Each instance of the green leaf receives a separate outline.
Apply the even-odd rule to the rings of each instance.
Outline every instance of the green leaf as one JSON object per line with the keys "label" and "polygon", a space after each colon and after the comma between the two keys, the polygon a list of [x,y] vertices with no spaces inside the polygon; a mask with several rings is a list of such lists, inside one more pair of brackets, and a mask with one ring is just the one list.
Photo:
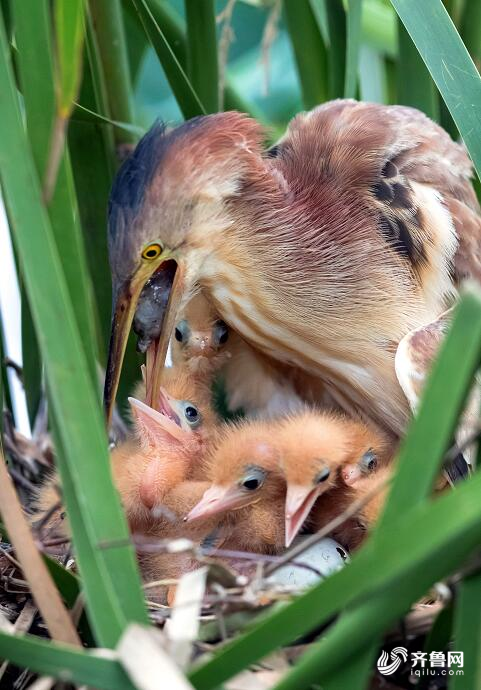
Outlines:
{"label": "green leaf", "polygon": [[296,0],[284,0],[284,14],[294,52],[296,65],[302,92],[304,108],[310,109],[327,100],[328,92],[328,69],[326,49],[323,40],[310,4],[306,2],[300,3]]}
{"label": "green leaf", "polygon": [[205,110],[199,98],[162,31],[156,21],[146,0],[132,0],[147,35],[158,57],[181,111],[186,119],[199,115],[205,114]]}
{"label": "green leaf", "polygon": [[344,97],[344,86],[346,71],[347,38],[346,33],[347,24],[346,19],[346,14],[342,0],[332,0],[325,5],[329,32],[329,51],[328,55],[329,71],[329,96],[331,99]]}
{"label": "green leaf", "polygon": [[[390,0],[420,53],[434,80],[466,144],[479,176],[481,172],[481,139],[479,135],[479,124],[481,120],[481,79],[449,16],[440,0]],[[425,40],[428,35],[430,40]]]}
{"label": "green leaf", "polygon": [[70,113],[80,85],[82,52],[84,33],[84,5],[82,0],[55,0],[54,20],[56,41],[57,69],[58,113],[61,118],[67,119]]}
{"label": "green leaf", "polygon": [[396,16],[391,7],[382,0],[363,0],[363,8],[361,20],[361,30],[363,43],[367,44],[371,48],[380,52],[386,56],[393,58],[397,56],[398,47],[397,42],[397,35]]}
{"label": "green leaf", "polygon": [[[45,0],[27,0],[13,5],[18,53],[18,71],[22,87],[28,135],[38,175],[42,178],[49,156],[50,136],[55,118],[54,74],[50,28],[49,2]],[[69,160],[64,154],[60,162],[55,189],[48,211],[58,251],[65,271],[70,298],[74,308],[78,328],[81,333],[92,381],[96,383],[97,336],[92,318],[95,308],[83,241]],[[27,365],[29,375],[35,380],[33,366],[37,366],[37,377],[42,373],[33,351],[33,362]],[[31,337],[27,311],[24,323],[26,336]],[[29,342],[25,339],[27,363],[29,359]]]}
{"label": "green leaf", "polygon": [[361,26],[362,0],[348,0],[347,25],[347,43],[346,66],[344,89],[344,98],[355,98],[357,92],[358,70],[359,54],[361,34]]}
{"label": "green leaf", "polygon": [[363,651],[359,654],[349,659],[349,663],[338,667],[334,673],[326,677],[322,682],[322,690],[346,690],[347,687],[350,690],[364,690],[367,686],[368,681],[373,672],[375,657],[375,653],[377,650],[377,645],[367,652]]}
{"label": "green leaf", "polygon": [[86,685],[104,690],[136,690],[119,663],[114,659],[92,652],[79,651],[74,648],[30,635],[13,635],[0,631],[0,657],[9,660],[16,665],[43,675],[52,676],[67,683],[71,682],[80,685]]}
{"label": "green leaf", "polygon": [[[187,45],[185,25],[182,19],[176,12],[174,8],[162,0],[150,0],[148,5],[154,19],[160,28],[174,55],[185,72],[187,69]],[[252,104],[247,101],[235,90],[227,77],[224,95],[225,106],[227,110],[236,110],[250,114],[260,120],[262,120],[262,114]]]}
{"label": "green leaf", "polygon": [[[89,8],[92,21],[92,26],[100,56],[108,105],[108,111],[112,119],[130,124],[134,123],[134,110],[131,80],[126,40],[123,22],[122,9],[120,0],[89,0]],[[114,128],[116,142],[120,144],[134,142],[136,138],[135,134],[125,128]]]}
{"label": "green leaf", "polygon": [[438,91],[418,51],[401,21],[398,21],[399,58],[398,60],[397,79],[398,103],[417,108],[436,121],[440,119]]}
{"label": "green leaf", "polygon": [[314,682],[323,684],[323,679],[328,678],[339,668],[347,664],[361,652],[370,640],[375,639],[383,633],[387,627],[407,612],[412,604],[424,594],[431,584],[437,580],[436,573],[442,569],[445,573],[451,572],[479,542],[480,528],[478,524],[465,532],[461,537],[449,542],[444,549],[436,550],[432,557],[439,560],[435,565],[429,558],[425,559],[421,567],[412,564],[403,576],[393,581],[387,588],[383,588],[372,597],[357,607],[345,613],[320,641],[313,644],[291,672],[283,678],[274,690],[307,690]]}
{"label": "green leaf", "polygon": [[454,640],[453,649],[464,652],[464,662],[463,675],[450,677],[449,690],[470,690],[481,687],[481,572],[476,572],[463,580],[458,586],[457,592],[454,625]]}
{"label": "green leaf", "polygon": [[[103,644],[114,646],[128,620],[146,622],[146,616],[140,583],[132,547],[128,546],[128,534],[125,518],[111,480],[106,436],[99,401],[90,376],[85,355],[69,298],[67,287],[47,214],[42,204],[37,175],[28,149],[20,115],[15,85],[9,61],[10,55],[2,26],[0,26],[0,119],[9,136],[0,138],[0,166],[2,187],[11,222],[11,227],[21,265],[41,352],[45,366],[50,400],[59,438],[59,467],[64,480],[69,479],[72,484],[64,483],[65,501],[71,517],[71,525],[84,584],[89,616],[98,640]],[[90,544],[89,554],[79,548],[77,538]],[[102,601],[101,607],[92,604],[98,599]]]}
{"label": "green leaf", "polygon": [[481,67],[481,3],[477,0],[465,0],[463,12],[461,17],[460,28],[460,33],[466,47],[479,71]]}
{"label": "green leaf", "polygon": [[219,75],[218,71],[216,26],[214,0],[184,0],[187,26],[187,54],[188,76],[206,112],[214,113],[219,110],[218,87]]}
{"label": "green leaf", "polygon": [[360,99],[366,101],[380,103],[387,103],[386,92],[387,77],[386,70],[386,64],[384,56],[380,52],[373,49],[366,45],[362,45],[360,50],[359,81]]}

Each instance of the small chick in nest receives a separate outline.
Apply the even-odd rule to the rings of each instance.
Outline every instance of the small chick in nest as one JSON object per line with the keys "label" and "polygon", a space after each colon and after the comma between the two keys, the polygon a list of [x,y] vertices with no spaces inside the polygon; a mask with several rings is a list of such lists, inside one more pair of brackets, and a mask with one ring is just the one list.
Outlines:
{"label": "small chick in nest", "polygon": [[172,356],[174,364],[187,363],[190,368],[202,370],[220,371],[225,387],[229,412],[235,412],[242,409],[247,417],[276,418],[281,414],[301,409],[303,404],[281,367],[276,368],[259,352],[255,350],[233,329],[227,326],[219,317],[214,305],[208,301],[203,292],[198,292],[187,304],[177,322],[172,341]]}
{"label": "small chick in nest", "polygon": [[207,461],[207,471],[211,483],[202,498],[186,517],[186,522],[190,523],[213,516],[218,516],[219,520],[217,546],[230,550],[264,553],[277,553],[283,549],[284,539],[283,517],[286,486],[279,465],[278,451],[274,442],[275,424],[254,420],[224,427],[213,451]]}
{"label": "small chick in nest", "polygon": [[[337,413],[306,409],[303,413],[291,416],[279,424],[276,435],[281,467],[287,484],[285,511],[285,524],[286,546],[290,545],[308,519],[316,502],[322,503],[327,495],[340,485],[347,491],[347,486],[361,481],[363,474],[372,471],[376,465],[380,467],[388,464],[394,453],[392,441],[375,428]],[[339,506],[338,513],[342,512],[343,507]],[[318,500],[322,495],[322,501]]]}
{"label": "small chick in nest", "polygon": [[372,497],[362,504],[355,513],[332,531],[332,536],[350,551],[354,550],[362,544],[377,521],[384,507],[390,487],[390,481],[394,472],[394,465],[388,465],[375,469],[370,474],[360,473],[357,479],[350,478],[350,484],[342,484],[328,492],[314,506],[309,519],[310,526],[313,531],[318,531],[351,507],[356,502],[367,498],[372,493]]}
{"label": "small chick in nest", "polygon": [[[154,410],[137,398],[129,398],[134,424],[134,434],[128,440],[112,450],[111,461],[113,480],[118,490],[132,532],[148,532],[159,518],[163,507],[182,517],[191,505],[182,503],[181,499],[172,494],[172,506],[166,505],[168,495],[183,481],[203,478],[202,461],[218,421],[210,403],[210,391],[203,379],[194,377],[181,366],[165,370],[159,398],[159,410]],[[37,501],[37,515],[45,513],[58,502],[57,474],[40,490]],[[65,522],[60,518],[63,508],[59,507],[51,517],[48,526],[55,529],[55,536],[66,534]],[[141,383],[135,391],[142,396],[144,390]]]}

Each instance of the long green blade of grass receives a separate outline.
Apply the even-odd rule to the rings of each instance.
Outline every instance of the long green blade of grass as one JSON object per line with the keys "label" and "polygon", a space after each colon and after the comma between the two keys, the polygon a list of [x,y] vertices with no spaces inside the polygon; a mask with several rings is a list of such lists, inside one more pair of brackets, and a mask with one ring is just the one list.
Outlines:
{"label": "long green blade of grass", "polygon": [[59,679],[63,681],[105,690],[136,690],[119,663],[114,659],[91,652],[78,651],[73,647],[52,643],[51,641],[28,635],[12,635],[0,630],[0,650],[1,656],[22,668],[27,668],[32,671]]}
{"label": "long green blade of grass", "polygon": [[80,85],[83,47],[85,31],[83,0],[55,0],[53,4],[53,13],[56,51],[55,60],[56,110],[49,141],[49,152],[43,180],[43,196],[49,203],[56,187],[57,176],[63,153],[66,130],[70,114]]}
{"label": "long green blade of grass", "polygon": [[[130,71],[122,12],[121,0],[89,0],[89,9],[92,19],[92,24],[100,54],[109,109],[109,113],[112,119],[132,124],[134,120],[134,109]],[[127,130],[115,128],[114,131],[117,144],[135,142],[135,136]]]}
{"label": "long green blade of grass", "polygon": [[[161,0],[148,0],[148,6],[155,20],[162,31],[171,49],[185,72],[187,69],[187,45],[185,24],[180,16],[173,7]],[[244,99],[232,85],[227,77],[224,93],[224,99],[226,110],[236,110],[250,114],[260,120],[262,120],[262,114],[250,103]]]}
{"label": "long green blade of grass", "polygon": [[[14,3],[13,8],[16,29],[15,33],[18,50],[18,69],[22,88],[29,139],[38,175],[42,176],[48,162],[50,136],[55,118],[56,102],[54,88],[54,73],[50,27],[50,4],[43,0],[27,0],[21,3]],[[79,330],[82,334],[82,340],[92,378],[96,382],[97,339],[92,318],[94,307],[91,283],[89,277],[80,223],[69,160],[64,153],[61,159],[54,193],[48,211],[57,246],[66,276],[69,293]],[[28,352],[28,342],[24,341]],[[39,375],[41,369],[37,362]]]}
{"label": "long green blade of grass", "polygon": [[436,121],[440,119],[438,91],[418,51],[401,21],[398,21],[398,31],[399,53],[397,68],[397,90],[399,103],[417,108]]}
{"label": "long green blade of grass", "polygon": [[320,30],[317,24],[309,2],[297,2],[297,0],[284,0],[284,14],[294,53],[297,70],[301,86],[304,108],[310,109],[327,100],[328,92],[328,69],[327,54]]}
{"label": "long green blade of grass", "polygon": [[214,0],[184,0],[187,26],[187,54],[188,76],[206,112],[214,113],[219,110],[218,87],[219,74],[218,69],[217,42]]}
{"label": "long green blade of grass", "polygon": [[396,16],[391,7],[382,0],[363,0],[363,9],[361,21],[361,30],[363,42],[371,48],[380,52],[384,55],[392,58],[396,58],[398,48],[397,37]]}
{"label": "long green blade of grass", "polygon": [[460,33],[465,45],[479,71],[481,68],[481,3],[477,0],[465,0],[463,11],[460,24]]}
{"label": "long green blade of grass", "polygon": [[331,99],[344,97],[344,83],[346,71],[346,48],[347,44],[346,29],[346,14],[342,0],[333,0],[324,4],[327,17],[327,22],[329,33],[329,50],[328,54],[329,76],[329,96]]}
{"label": "long green blade of grass", "polygon": [[[84,554],[78,553],[89,613],[98,641],[107,645],[116,643],[127,620],[147,621],[133,549],[125,545],[128,534],[124,516],[112,485],[107,452],[107,441],[98,398],[89,374],[69,298],[65,280],[47,216],[41,201],[38,179],[26,144],[3,25],[0,27],[0,119],[9,135],[0,139],[0,166],[2,187],[22,268],[41,351],[45,365],[49,392],[65,462],[60,464],[63,475],[71,477],[72,487],[64,486],[67,509],[72,505],[72,517],[82,516],[82,528],[77,535],[82,539],[84,530],[92,546],[95,568]],[[73,520],[72,529],[75,543],[77,526]],[[102,599],[102,606],[92,606],[98,599]]]}
{"label": "long green blade of grass", "polygon": [[344,98],[355,98],[357,93],[358,71],[359,54],[361,37],[362,0],[348,0],[347,25],[347,47],[344,88]]}
{"label": "long green blade of grass", "polygon": [[481,120],[481,79],[445,8],[440,0],[390,0],[420,53],[448,108],[466,144],[479,176],[481,172],[481,139],[479,135],[479,124]]}
{"label": "long green blade of grass", "polygon": [[464,655],[463,675],[450,677],[450,690],[468,690],[481,687],[481,573],[477,572],[465,578],[458,586],[454,626],[454,649],[462,651]]}
{"label": "long green blade of grass", "polygon": [[143,25],[145,31],[158,57],[183,116],[188,119],[206,112],[196,92],[179,62],[153,15],[146,0],[132,0],[134,6]]}
{"label": "long green blade of grass", "polygon": [[[427,568],[411,567],[404,577],[400,578],[387,588],[380,591],[376,596],[343,615],[330,634],[312,646],[290,674],[284,677],[279,684],[275,686],[275,690],[307,690],[314,683],[320,683],[323,687],[323,678],[328,676],[356,657],[356,653],[364,648],[366,641],[381,635],[385,629],[408,611],[411,605],[425,593],[435,580],[432,579],[433,572],[426,561]],[[438,551],[435,557],[443,561],[443,569],[446,574],[450,572],[479,544],[480,530],[479,524],[463,534],[462,538],[451,542],[449,548]],[[367,679],[366,667],[363,667],[365,679],[358,679],[355,686],[345,686],[359,690],[365,686]],[[477,685],[469,685],[470,690]]]}
{"label": "long green blade of grass", "polygon": [[360,50],[359,81],[360,99],[366,101],[380,103],[386,103],[386,88],[387,80],[385,59],[383,55],[379,52],[366,45],[362,45]]}
{"label": "long green blade of grass", "polygon": [[82,0],[55,0],[54,7],[54,14],[57,54],[58,104],[60,116],[64,119],[68,117],[80,85],[82,50],[84,35],[84,8]]}

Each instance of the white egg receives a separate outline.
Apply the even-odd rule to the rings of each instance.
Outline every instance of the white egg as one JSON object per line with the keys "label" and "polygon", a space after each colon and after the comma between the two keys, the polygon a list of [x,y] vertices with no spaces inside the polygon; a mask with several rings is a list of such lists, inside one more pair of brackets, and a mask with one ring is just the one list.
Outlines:
{"label": "white egg", "polygon": [[[268,579],[269,582],[284,586],[289,589],[300,589],[309,587],[315,584],[321,579],[341,569],[350,559],[346,549],[333,539],[329,538],[324,538],[294,559],[294,563],[289,563],[275,571]],[[295,540],[294,545],[298,544],[309,537],[300,536]],[[303,567],[296,563],[303,564],[309,567]]]}

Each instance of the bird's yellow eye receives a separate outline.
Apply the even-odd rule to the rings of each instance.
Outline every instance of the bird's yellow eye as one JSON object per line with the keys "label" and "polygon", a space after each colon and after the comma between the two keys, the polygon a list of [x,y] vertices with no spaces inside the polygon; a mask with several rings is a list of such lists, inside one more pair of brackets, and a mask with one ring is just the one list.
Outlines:
{"label": "bird's yellow eye", "polygon": [[145,247],[142,253],[142,258],[151,261],[159,257],[162,251],[161,245],[157,243],[153,243]]}

